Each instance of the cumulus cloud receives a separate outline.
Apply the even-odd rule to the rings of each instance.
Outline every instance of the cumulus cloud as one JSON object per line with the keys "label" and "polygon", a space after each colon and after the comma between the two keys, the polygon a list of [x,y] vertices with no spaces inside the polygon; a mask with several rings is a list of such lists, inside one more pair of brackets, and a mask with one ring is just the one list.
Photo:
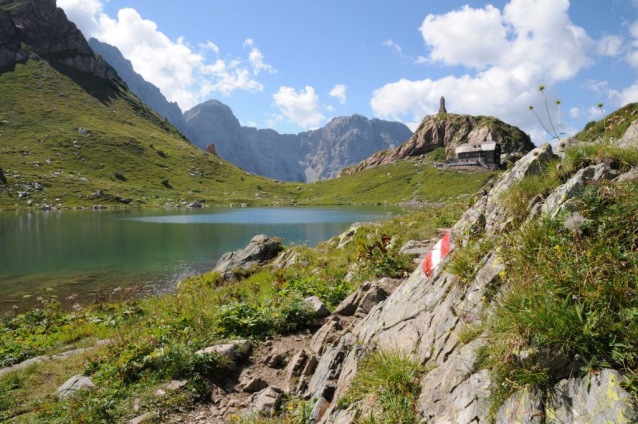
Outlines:
{"label": "cumulus cloud", "polygon": [[[428,57],[421,58],[419,62],[437,63],[448,66],[462,66],[467,70],[465,75],[449,76],[439,79],[410,80],[404,79],[386,85],[374,91],[371,106],[376,115],[383,118],[404,119],[412,123],[419,122],[426,115],[436,113],[441,95],[448,99],[448,110],[460,113],[493,115],[524,128],[533,135],[538,133],[538,124],[532,114],[523,112],[530,105],[541,105],[542,98],[538,92],[538,85],[547,85],[546,95],[552,100],[559,98],[559,93],[552,87],[555,83],[573,78],[585,67],[593,63],[590,54],[596,54],[599,43],[589,37],[583,28],[577,26],[569,18],[569,0],[510,0],[502,10],[490,5],[480,8],[464,7],[442,15],[428,15],[419,29],[429,51]],[[607,53],[615,52],[615,40],[608,39],[605,44]],[[536,141],[542,141],[542,136],[535,135]]]}
{"label": "cumulus cloud", "polygon": [[290,122],[294,123],[304,128],[314,127],[320,124],[326,117],[320,112],[327,109],[320,102],[319,97],[315,92],[314,87],[308,86],[298,92],[294,88],[283,86],[273,95],[275,106],[279,108],[282,114],[276,117],[274,122],[281,120],[282,115]]}
{"label": "cumulus cloud", "polygon": [[347,94],[346,96],[347,86],[344,84],[338,84],[334,86],[334,88],[330,91],[329,96],[334,97],[339,101],[340,104],[345,104],[347,100]]}
{"label": "cumulus cloud", "polygon": [[581,112],[579,108],[575,107],[573,108],[571,108],[569,112],[570,117],[574,118],[578,118],[580,116]]}
{"label": "cumulus cloud", "polygon": [[184,110],[189,109],[202,101],[213,92],[229,95],[236,90],[252,92],[263,91],[263,85],[254,78],[261,71],[275,71],[272,67],[264,62],[264,57],[256,47],[252,48],[248,58],[249,64],[237,59],[217,59],[212,63],[203,55],[207,51],[211,51],[218,55],[221,49],[211,41],[199,45],[201,52],[197,53],[189,46],[183,38],[172,40],[159,30],[154,22],[142,18],[135,9],[129,8],[120,9],[115,19],[103,12],[103,0],[58,0],[58,4],[87,37],[93,37],[117,47],[127,59],[131,61],[136,71],[147,80],[157,86],[169,100],[177,102]]}
{"label": "cumulus cloud", "polygon": [[638,79],[632,85],[621,90],[609,90],[609,97],[616,105],[620,107],[633,102],[638,102]]}
{"label": "cumulus cloud", "polygon": [[612,35],[605,35],[602,39],[598,41],[597,50],[598,54],[604,56],[615,57],[620,55],[623,51],[623,40],[620,36]]}
{"label": "cumulus cloud", "polygon": [[265,63],[264,56],[261,51],[257,48],[253,39],[249,38],[244,41],[244,48],[250,48],[249,60],[253,68],[254,75],[258,75],[261,71],[265,71],[271,73],[277,73],[277,70],[273,68],[270,64]]}

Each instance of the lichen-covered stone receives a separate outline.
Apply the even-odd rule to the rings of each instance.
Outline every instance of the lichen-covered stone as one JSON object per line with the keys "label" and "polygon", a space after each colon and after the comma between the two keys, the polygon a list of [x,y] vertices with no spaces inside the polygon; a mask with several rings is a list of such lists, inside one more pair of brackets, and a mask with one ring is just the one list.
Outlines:
{"label": "lichen-covered stone", "polygon": [[623,380],[622,376],[615,370],[604,369],[596,375],[589,375],[583,378],[575,378],[562,380],[556,386],[546,408],[546,422],[553,424],[603,424],[612,423],[616,424],[635,423],[638,419],[638,411],[636,405],[632,403],[631,395],[621,388],[620,384]]}

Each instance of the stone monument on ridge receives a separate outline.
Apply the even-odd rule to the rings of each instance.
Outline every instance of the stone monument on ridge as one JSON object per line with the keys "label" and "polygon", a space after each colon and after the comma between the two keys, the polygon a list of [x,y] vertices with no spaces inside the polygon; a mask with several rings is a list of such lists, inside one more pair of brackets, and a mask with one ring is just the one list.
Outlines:
{"label": "stone monument on ridge", "polygon": [[444,113],[443,114],[447,113],[446,107],[445,104],[445,97],[442,96],[440,100],[440,108],[438,113],[440,114]]}

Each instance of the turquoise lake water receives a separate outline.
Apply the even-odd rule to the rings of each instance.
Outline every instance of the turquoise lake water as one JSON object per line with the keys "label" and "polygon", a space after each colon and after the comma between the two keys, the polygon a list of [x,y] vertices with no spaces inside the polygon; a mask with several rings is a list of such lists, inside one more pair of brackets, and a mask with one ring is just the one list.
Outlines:
{"label": "turquoise lake water", "polygon": [[379,220],[401,212],[396,208],[368,207],[327,207],[323,208],[269,208],[173,210],[30,211],[0,212],[0,312],[6,312],[16,304],[23,308],[31,307],[39,295],[55,293],[64,305],[66,297],[76,294],[81,304],[91,303],[98,297],[112,299],[121,296],[159,294],[174,290],[176,283],[189,276],[211,270],[223,253],[245,247],[254,235],[261,234],[281,237],[286,244],[302,244],[313,245],[343,232],[354,222]]}

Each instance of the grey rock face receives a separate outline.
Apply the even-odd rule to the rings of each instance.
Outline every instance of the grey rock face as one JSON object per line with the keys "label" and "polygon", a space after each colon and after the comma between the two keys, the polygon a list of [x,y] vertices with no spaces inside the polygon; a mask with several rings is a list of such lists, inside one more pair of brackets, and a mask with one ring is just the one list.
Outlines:
{"label": "grey rock face", "polygon": [[88,43],[82,34],[73,23],[68,20],[63,10],[56,7],[56,0],[26,0],[16,3],[7,11],[0,10],[0,67],[11,66],[18,62],[25,61],[31,58],[37,59],[32,53],[22,49],[23,44],[35,53],[52,63],[60,63],[80,71],[113,81],[117,76],[116,72],[102,59],[94,54]]}
{"label": "grey rock face", "polygon": [[219,156],[249,172],[280,180],[290,181],[311,182],[337,176],[341,169],[358,162],[381,150],[392,148],[409,139],[413,133],[403,124],[375,119],[370,120],[360,115],[335,118],[321,129],[304,132],[296,135],[280,134],[273,130],[242,127],[230,108],[217,100],[211,100],[184,113],[184,117],[188,128],[187,132],[193,142],[204,150],[209,143],[214,143]]}
{"label": "grey rock face", "polygon": [[259,235],[254,237],[245,249],[234,252],[229,252],[223,255],[217,264],[213,271],[221,274],[225,280],[233,280],[235,277],[234,270],[248,270],[258,265],[262,265],[275,258],[282,249],[281,240],[263,235]]}
{"label": "grey rock face", "polygon": [[631,397],[620,385],[623,380],[622,376],[616,371],[607,369],[602,371],[597,375],[593,375],[580,379],[569,379],[563,380],[556,385],[555,395],[550,399],[547,417],[549,423],[581,424],[628,423],[635,423],[638,418],[636,407],[632,404]]}
{"label": "grey rock face", "polygon": [[259,413],[263,415],[268,417],[273,416],[275,412],[280,408],[281,402],[282,394],[276,389],[272,387],[268,387],[259,393],[254,404],[254,410]]}
{"label": "grey rock face", "polygon": [[186,134],[187,128],[182,112],[177,103],[169,102],[166,98],[156,86],[148,82],[140,75],[136,73],[130,61],[124,58],[121,52],[117,48],[106,43],[101,42],[94,38],[92,38],[88,41],[91,48],[112,66],[116,70],[118,74],[127,84],[130,90],[162,117],[167,119],[170,123],[183,133]]}
{"label": "grey rock face", "polygon": [[327,308],[318,296],[312,296],[305,299],[305,302],[310,308],[314,313],[317,318],[323,318],[331,314],[330,313]]}
{"label": "grey rock face", "polygon": [[625,133],[623,137],[623,141],[629,142],[638,140],[638,120],[636,120],[632,122],[630,126]]}
{"label": "grey rock face", "polygon": [[598,182],[604,180],[612,179],[618,176],[617,172],[611,169],[607,164],[602,163],[597,165],[593,165],[580,170],[568,181],[557,189],[548,198],[540,210],[544,213],[554,217],[563,211],[568,209],[572,199],[581,194],[584,190],[588,182]]}
{"label": "grey rock face", "polygon": [[79,374],[72,377],[68,380],[60,387],[55,392],[59,399],[65,399],[71,396],[81,389],[85,389],[94,388],[95,386],[91,378]]}

